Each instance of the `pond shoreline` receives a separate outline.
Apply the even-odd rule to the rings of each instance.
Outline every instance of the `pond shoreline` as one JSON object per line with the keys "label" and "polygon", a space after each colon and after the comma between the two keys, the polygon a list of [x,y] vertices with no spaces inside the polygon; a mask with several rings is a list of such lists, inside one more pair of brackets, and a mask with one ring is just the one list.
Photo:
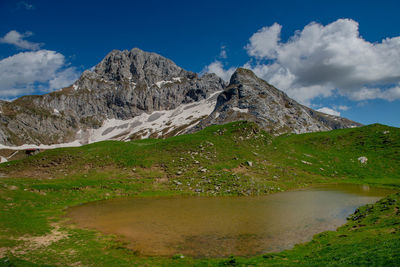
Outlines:
{"label": "pond shoreline", "polygon": [[[358,207],[379,200],[395,190],[379,189],[365,185],[343,184],[336,183],[320,185],[261,196],[226,196],[218,197],[196,196],[162,196],[122,198],[92,202],[69,208],[66,217],[72,219],[72,223],[79,225],[86,229],[95,229],[106,234],[117,234],[122,241],[127,242],[127,248],[131,249],[142,255],[153,256],[172,256],[176,254],[188,255],[197,258],[229,256],[230,255],[253,256],[269,252],[283,251],[298,243],[302,243],[311,239],[314,234],[328,230],[333,230],[346,222],[345,218]],[[324,224],[315,221],[313,226],[308,225],[306,232],[301,232],[301,237],[292,234],[294,230],[299,232],[302,226],[295,224],[281,233],[284,224],[304,217],[308,220],[307,224],[312,223],[310,216],[316,216],[316,220],[323,220]],[[266,229],[276,229],[260,234],[244,228],[237,234],[237,225],[232,233],[220,234],[237,221],[252,229],[258,228],[262,233]],[[339,205],[350,206],[349,202],[354,202],[344,215]],[[339,217],[331,216],[324,218],[323,213],[332,213],[335,208]],[[180,249],[172,251],[171,245],[175,243],[181,240]],[[267,204],[272,201],[278,203],[283,201],[287,204],[275,207]],[[148,215],[148,221],[137,221],[131,219]],[[183,228],[190,240],[181,241]],[[185,209],[181,211],[198,219],[194,219],[181,215],[178,209]],[[154,243],[140,247],[136,244],[149,242],[155,238]],[[159,227],[169,230],[174,229],[171,237]],[[160,244],[160,237],[166,242],[168,249]],[[355,198],[368,198],[365,202],[357,202]],[[143,215],[135,212],[143,205]],[[287,201],[292,202],[285,214],[281,211],[288,207]],[[157,228],[147,228],[142,226],[156,224]],[[241,243],[239,250],[230,246]],[[268,245],[264,243],[263,235],[268,237]],[[307,197],[307,194],[316,199],[311,202]],[[338,194],[338,200],[332,198],[331,194]],[[246,241],[252,248],[244,248]],[[271,246],[274,242],[276,244],[283,243],[277,247]],[[279,216],[284,216],[283,220],[276,221]],[[280,237],[271,239],[271,235],[277,235]],[[324,201],[323,208],[319,207],[321,201]],[[219,217],[218,221],[213,221],[213,217]],[[242,235],[254,237],[244,239]],[[137,225],[136,229],[132,229],[131,225]],[[207,232],[199,233],[200,228]],[[204,225],[213,225],[216,229]],[[264,217],[264,222],[257,222]],[[182,249],[187,247],[192,248],[188,250]],[[200,217],[197,213],[204,213]],[[225,220],[224,215],[230,217]],[[334,223],[337,219],[341,223]],[[195,226],[188,226],[191,222]],[[153,202],[155,206],[148,205]],[[212,208],[216,210],[209,213]],[[174,224],[181,225],[176,228]],[[254,209],[254,204],[259,205]],[[157,251],[156,246],[161,246]],[[302,204],[304,197],[306,202]],[[118,225],[112,226],[113,222]],[[165,215],[159,217],[160,213]],[[276,220],[275,224],[270,223]],[[122,232],[118,230],[124,228]]]}

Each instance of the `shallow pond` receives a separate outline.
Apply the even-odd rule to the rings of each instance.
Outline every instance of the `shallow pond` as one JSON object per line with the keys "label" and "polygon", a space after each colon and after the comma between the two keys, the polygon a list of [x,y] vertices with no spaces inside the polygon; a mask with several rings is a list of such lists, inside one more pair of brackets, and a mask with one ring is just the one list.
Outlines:
{"label": "shallow pond", "polygon": [[346,217],[355,211],[359,206],[375,202],[394,191],[361,185],[338,184],[313,187],[301,190],[278,193],[260,197],[155,197],[120,199],[95,202],[71,208],[67,211],[71,221],[81,227],[95,229],[104,233],[115,234],[128,243],[128,247],[144,255],[170,255],[181,254],[196,257],[216,257],[234,255],[253,255],[267,252],[278,251],[290,248],[295,244],[311,240],[314,234],[328,230],[333,230],[346,222]]}

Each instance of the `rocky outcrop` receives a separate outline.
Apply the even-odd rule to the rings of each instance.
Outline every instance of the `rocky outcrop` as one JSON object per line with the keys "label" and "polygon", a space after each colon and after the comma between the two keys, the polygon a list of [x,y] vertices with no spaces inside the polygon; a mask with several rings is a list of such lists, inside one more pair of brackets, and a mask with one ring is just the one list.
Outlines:
{"label": "rocky outcrop", "polygon": [[284,93],[256,76],[253,72],[247,69],[239,68],[232,76],[229,84],[225,91],[219,95],[215,109],[210,115],[199,123],[193,131],[198,130],[213,124],[222,124],[239,120],[246,120],[256,122],[266,130],[276,135],[284,133],[301,133],[332,130],[332,129],[345,128],[360,126],[360,124],[347,119],[318,112],[302,105],[290,98]]}
{"label": "rocky outcrop", "polygon": [[149,53],[135,48],[130,51],[112,51],[95,67],[94,71],[85,71],[80,78],[72,86],[49,94],[38,96],[24,96],[12,102],[0,102],[0,143],[4,145],[39,144],[66,143],[75,140],[78,132],[99,128],[105,120],[113,119],[124,120],[136,117],[144,113],[149,113],[159,110],[169,110],[174,109],[181,105],[198,101],[208,98],[211,94],[224,88],[224,81],[212,73],[200,77],[195,73],[184,70],[168,59],[154,53]]}
{"label": "rocky outcrop", "polygon": [[254,121],[273,134],[311,132],[358,126],[359,124],[346,119],[321,113],[299,104],[284,93],[256,76],[252,71],[240,68],[232,75],[228,88],[222,79],[213,74],[206,74],[200,77],[195,73],[184,70],[168,59],[154,53],[149,53],[135,48],[130,51],[111,51],[92,71],[86,70],[79,79],[69,87],[44,95],[22,97],[11,102],[0,101],[0,144],[12,146],[27,144],[57,144],[75,141],[81,144],[110,139],[125,140],[149,137],[164,137],[199,130],[211,124],[221,124],[238,120]]}

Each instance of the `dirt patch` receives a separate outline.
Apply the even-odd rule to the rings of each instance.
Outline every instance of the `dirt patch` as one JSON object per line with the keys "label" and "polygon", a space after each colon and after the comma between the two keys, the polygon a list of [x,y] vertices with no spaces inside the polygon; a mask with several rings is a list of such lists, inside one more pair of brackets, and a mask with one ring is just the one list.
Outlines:
{"label": "dirt patch", "polygon": [[60,230],[60,226],[53,224],[52,226],[53,228],[50,233],[40,236],[22,236],[13,240],[21,241],[18,246],[10,247],[6,247],[0,248],[0,258],[6,257],[10,253],[17,256],[21,256],[26,254],[28,252],[34,250],[45,248],[56,242],[60,241],[60,240],[68,238],[68,234]]}
{"label": "dirt patch", "polygon": [[[154,165],[150,167],[136,167],[132,169],[132,174],[134,178],[154,179],[155,182],[160,179],[168,179],[167,173],[164,167],[159,165]],[[160,180],[163,181],[165,180]]]}
{"label": "dirt patch", "polygon": [[24,150],[15,150],[5,149],[1,149],[0,152],[0,156],[1,156],[5,157],[8,161],[22,159],[27,157],[28,156],[25,152]]}
{"label": "dirt patch", "polygon": [[147,135],[147,129],[143,129],[139,131],[132,134],[128,137],[129,140],[133,140],[142,139],[143,137],[143,136]]}
{"label": "dirt patch", "polygon": [[246,174],[248,171],[247,167],[241,165],[237,167],[230,170],[232,172],[236,174]]}
{"label": "dirt patch", "polygon": [[155,182],[158,183],[164,184],[162,183],[168,183],[169,179],[167,177],[163,177],[161,178],[157,178],[156,177]]}
{"label": "dirt patch", "polygon": [[57,242],[68,237],[67,233],[65,232],[60,231],[60,226],[56,225],[52,225],[54,227],[51,232],[45,235],[39,236],[24,236],[17,239],[17,240],[25,242],[24,246],[26,246],[29,250],[41,248],[39,247],[46,247],[50,245],[55,242]]}
{"label": "dirt patch", "polygon": [[4,247],[0,247],[0,258],[2,258],[6,257],[8,250],[8,249]]}

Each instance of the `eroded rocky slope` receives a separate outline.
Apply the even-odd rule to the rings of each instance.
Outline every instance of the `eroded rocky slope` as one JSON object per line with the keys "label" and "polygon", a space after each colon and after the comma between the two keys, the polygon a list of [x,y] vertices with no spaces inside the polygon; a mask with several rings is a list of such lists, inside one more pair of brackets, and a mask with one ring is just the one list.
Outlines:
{"label": "eroded rocky slope", "polygon": [[228,87],[218,97],[215,109],[210,115],[199,123],[192,131],[201,129],[213,124],[222,124],[239,120],[246,120],[255,122],[262,126],[265,130],[274,134],[279,134],[291,132],[296,133],[301,133],[332,130],[332,129],[347,128],[360,126],[360,124],[347,119],[318,112],[298,103],[294,100],[290,98],[284,93],[256,76],[253,72],[247,69],[240,68],[232,75]]}
{"label": "eroded rocky slope", "polygon": [[[184,70],[176,65],[172,61],[154,53],[145,52],[136,48],[129,51],[121,51],[115,50],[110,53],[95,67],[94,71],[85,71],[80,78],[72,85],[59,91],[39,96],[24,96],[12,102],[0,102],[0,144],[9,145],[66,143],[78,140],[83,143],[90,141],[91,133],[102,126],[108,121],[112,121],[112,127],[121,125],[114,125],[115,121],[132,119],[145,113],[149,114],[155,111],[176,109],[183,104],[187,104],[204,100],[217,91],[222,91],[224,87],[224,81],[212,73],[200,77],[195,73]],[[124,125],[128,133],[130,125]],[[150,133],[145,132],[143,136],[147,137]],[[172,124],[169,131],[173,130]],[[195,118],[187,124],[199,118]]]}
{"label": "eroded rocky slope", "polygon": [[92,71],[86,70],[79,79],[71,86],[49,94],[36,96],[25,96],[10,102],[0,101],[0,148],[8,148],[28,144],[39,145],[43,148],[53,148],[55,143],[64,146],[75,146],[109,139],[126,140],[151,137],[156,138],[171,136],[196,131],[212,124],[221,124],[238,120],[247,120],[256,122],[269,132],[276,134],[291,132],[298,133],[321,131],[359,126],[359,124],[346,119],[317,112],[298,103],[248,70],[240,68],[234,73],[228,87],[222,79],[213,74],[206,74],[201,77],[195,73],[184,70],[168,59],[154,53],[149,53],[136,48],[129,51],[111,51]]}

